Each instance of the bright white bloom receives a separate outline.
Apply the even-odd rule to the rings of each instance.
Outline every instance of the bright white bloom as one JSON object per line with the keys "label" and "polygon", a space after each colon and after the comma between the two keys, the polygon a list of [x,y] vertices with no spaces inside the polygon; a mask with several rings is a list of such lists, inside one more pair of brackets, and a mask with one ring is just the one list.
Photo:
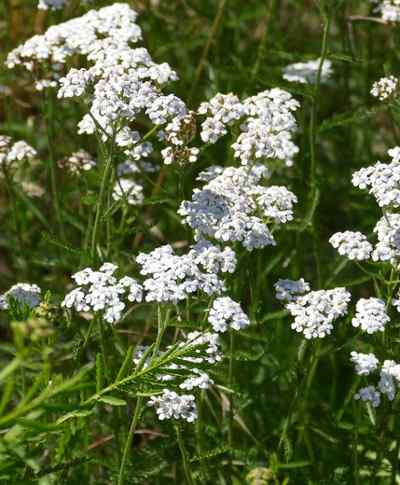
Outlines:
{"label": "bright white bloom", "polygon": [[200,349],[196,350],[196,354],[199,354],[195,357],[192,357],[186,360],[196,363],[201,363],[206,362],[212,364],[222,361],[222,354],[220,348],[219,336],[217,333],[205,332],[193,331],[188,334],[185,341],[181,345],[200,346],[205,346],[205,348],[201,350]]}
{"label": "bright white bloom", "polygon": [[297,197],[284,186],[272,186],[261,190],[260,188],[260,194],[257,199],[257,203],[262,210],[265,216],[272,219],[275,223],[285,223],[293,220],[293,207],[297,202]]}
{"label": "bright white bloom", "polygon": [[393,76],[384,77],[374,83],[372,87],[371,92],[372,96],[379,98],[379,100],[384,101],[390,97],[394,92],[396,92],[399,86],[399,79]]}
{"label": "bright white bloom", "polygon": [[364,402],[370,402],[373,407],[379,407],[381,401],[380,396],[381,396],[379,391],[373,386],[368,386],[363,388],[362,388],[354,395],[354,399],[358,400],[362,400]]}
{"label": "bright white bloom", "polygon": [[274,285],[275,290],[277,299],[282,301],[289,302],[295,301],[299,296],[305,293],[310,291],[310,284],[302,278],[298,280],[283,279],[279,279]]}
{"label": "bright white bloom", "polygon": [[371,244],[367,240],[366,236],[359,232],[346,231],[335,233],[329,240],[330,244],[335,248],[338,249],[339,255],[346,256],[351,260],[356,260],[360,261],[369,259],[373,248]]}
{"label": "bright white bloom", "polygon": [[378,241],[372,254],[373,261],[389,261],[394,265],[398,264],[400,256],[400,214],[392,213],[388,213],[381,218],[375,226],[374,231],[377,235]]}
{"label": "bright white bloom", "polygon": [[400,22],[400,0],[371,0],[376,6],[376,11],[380,14],[382,19],[386,22]]}
{"label": "bright white bloom", "polygon": [[9,309],[9,302],[10,298],[14,299],[21,305],[26,305],[31,309],[39,305],[41,300],[41,291],[40,287],[35,284],[21,283],[17,283],[10,288],[7,292],[0,296],[0,309],[4,310]]}
{"label": "bright white bloom", "polygon": [[220,297],[215,299],[209,313],[208,320],[215,332],[225,332],[230,329],[241,330],[250,324],[249,318],[243,311],[239,303],[235,302],[229,297]]}
{"label": "bright white bloom", "polygon": [[73,153],[69,156],[62,159],[58,162],[58,166],[73,175],[79,175],[92,169],[96,167],[97,162],[89,153],[84,150],[80,150]]}
{"label": "bright white bloom", "polygon": [[287,166],[292,166],[294,157],[299,150],[292,140],[294,134],[297,130],[297,124],[293,112],[297,110],[300,105],[287,91],[276,88],[261,92],[255,96],[247,98],[243,103],[247,117],[240,127],[241,132],[233,146],[235,157],[240,159],[242,165],[250,165],[259,160],[274,159],[284,161]]}
{"label": "bright white bloom", "polygon": [[29,145],[24,141],[19,141],[14,143],[11,148],[7,156],[7,162],[11,163],[15,161],[20,161],[24,159],[29,159],[34,158],[37,154],[36,150],[35,150]]}
{"label": "bright white bloom", "polygon": [[60,79],[60,87],[57,94],[58,98],[64,98],[79,97],[83,95],[88,87],[89,83],[93,81],[93,77],[91,73],[85,69],[78,69],[72,68],[65,77]]}
{"label": "bright white bloom", "polygon": [[38,9],[46,10],[50,9],[54,9],[54,10],[63,8],[67,1],[68,0],[39,0],[38,3]]}
{"label": "bright white bloom", "polygon": [[239,121],[245,115],[245,108],[236,95],[231,93],[227,94],[219,93],[207,102],[202,102],[198,109],[198,113],[202,115],[207,115],[207,117],[201,126],[201,139],[206,143],[215,143],[218,139],[227,134],[227,126],[230,126]]}
{"label": "bright white bloom", "polygon": [[383,331],[386,324],[390,321],[390,317],[387,315],[384,301],[377,298],[372,297],[367,299],[361,298],[356,305],[356,313],[351,322],[353,326],[357,328],[359,327],[368,334],[372,334],[379,331]]}
{"label": "bright white bloom", "polygon": [[230,249],[221,251],[218,247],[205,242],[200,242],[194,245],[188,253],[181,256],[176,255],[171,245],[165,245],[157,248],[148,254],[140,253],[136,259],[137,263],[141,266],[141,274],[147,276],[143,286],[146,291],[146,301],[169,302],[176,303],[199,291],[210,295],[224,291],[225,287],[223,281],[219,278],[218,273],[232,272],[235,268],[236,260],[234,253]]}
{"label": "bright white bloom", "polygon": [[[283,74],[283,78],[291,82],[297,82],[307,84],[315,84],[317,81],[317,77],[320,66],[321,59],[317,59],[306,62],[301,62],[290,64],[284,68]],[[320,79],[321,83],[327,83],[333,74],[332,62],[325,59],[322,66]]]}
{"label": "bright white bloom", "polygon": [[400,383],[400,364],[399,364],[392,360],[385,360],[382,367],[382,371],[390,375],[395,378],[398,383]]}
{"label": "bright white bloom", "polygon": [[7,136],[0,135],[0,166],[4,165],[7,167],[17,161],[30,160],[37,156],[37,151],[24,141],[18,141],[13,143],[11,138]]}
{"label": "bright white bloom", "polygon": [[357,375],[364,376],[368,375],[376,370],[378,366],[379,362],[375,355],[372,353],[366,354],[353,351],[351,354],[351,360],[355,365]]}
{"label": "bright white bloom", "polygon": [[198,369],[192,369],[193,375],[184,380],[179,386],[180,388],[185,390],[202,389],[208,389],[214,382],[209,376],[208,374]]}
{"label": "bright white bloom", "polygon": [[125,299],[131,302],[141,302],[143,290],[141,285],[134,279],[126,276],[119,280],[113,275],[118,267],[110,263],[104,263],[98,271],[94,271],[90,268],[87,268],[74,274],[72,277],[78,286],[66,295],[61,305],[69,309],[73,308],[78,312],[100,312],[108,323],[115,323],[121,318],[122,313],[126,306]]}
{"label": "bright white bloom", "polygon": [[388,164],[379,162],[374,165],[362,169],[354,173],[352,181],[354,186],[364,189],[368,189],[369,193],[375,198],[379,206],[383,208],[391,207],[400,208],[400,166],[399,151],[400,147],[396,147],[388,151],[388,155],[392,157],[392,162]]}
{"label": "bright white bloom", "polygon": [[195,397],[192,395],[178,395],[176,392],[165,389],[160,396],[152,396],[147,405],[155,408],[159,420],[171,419],[175,419],[177,420],[182,419],[190,423],[197,419],[197,413],[195,401]]}
{"label": "bright white bloom", "polygon": [[[251,168],[245,167],[228,167],[200,189],[195,189],[191,201],[183,201],[178,211],[185,221],[195,232],[196,239],[210,237],[223,242],[238,241],[249,251],[258,248],[276,244],[272,234],[263,219],[271,218],[277,223],[285,223],[293,218],[292,208],[297,199],[294,195],[284,187],[275,186],[268,188],[258,184],[266,172],[257,165]],[[207,178],[211,175],[211,171],[207,174]],[[217,175],[219,170],[214,170]]]}
{"label": "bright white bloom", "polygon": [[125,178],[121,178],[115,183],[112,194],[112,198],[116,201],[122,200],[127,202],[130,205],[139,205],[143,202],[144,198],[143,193],[143,187],[136,182],[130,179]]}
{"label": "bright white bloom", "polygon": [[309,339],[316,338],[322,338],[331,333],[333,329],[333,322],[338,318],[346,314],[351,295],[345,288],[337,288],[330,290],[326,290],[312,291],[302,296],[300,296],[294,301],[287,304],[286,307],[291,315],[295,317],[294,321],[291,325],[291,328],[300,333],[304,334],[305,338]]}
{"label": "bright white bloom", "polygon": [[[141,38],[141,29],[136,23],[137,13],[126,4],[117,3],[97,10],[92,10],[82,16],[49,28],[43,35],[36,35],[8,55],[7,64],[10,68],[22,64],[29,70],[43,71],[46,78],[40,81],[42,88],[55,82],[60,85],[58,96],[64,98],[84,96],[86,101],[90,106],[89,111],[78,124],[79,132],[89,134],[99,131],[103,139],[116,135],[119,130],[135,121],[138,115],[146,114],[152,123],[160,126],[187,116],[188,112],[185,103],[173,94],[165,95],[162,90],[166,84],[177,79],[177,75],[167,63],[159,64],[155,63],[146,49],[133,47]],[[73,68],[62,78],[64,66],[72,56],[86,58],[86,68],[77,69]],[[143,156],[136,153],[136,145],[129,148],[139,159]],[[143,145],[141,151],[148,149],[149,144]],[[120,137],[116,136],[116,143],[120,146]]]}

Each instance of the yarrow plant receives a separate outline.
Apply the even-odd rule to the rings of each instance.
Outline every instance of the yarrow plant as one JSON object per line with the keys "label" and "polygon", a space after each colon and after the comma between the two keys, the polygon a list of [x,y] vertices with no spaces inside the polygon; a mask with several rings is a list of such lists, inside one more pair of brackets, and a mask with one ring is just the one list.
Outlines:
{"label": "yarrow plant", "polygon": [[[30,2],[0,2],[5,56],[0,88],[2,132],[0,136],[0,269],[3,287],[0,293],[0,483],[140,484],[289,483],[379,483],[391,485],[400,481],[398,423],[400,273],[400,149],[397,145],[400,107],[397,67],[397,0],[366,2],[292,2],[209,2],[116,2],[101,0],[37,0]],[[297,29],[293,18],[301,19],[302,30]]]}

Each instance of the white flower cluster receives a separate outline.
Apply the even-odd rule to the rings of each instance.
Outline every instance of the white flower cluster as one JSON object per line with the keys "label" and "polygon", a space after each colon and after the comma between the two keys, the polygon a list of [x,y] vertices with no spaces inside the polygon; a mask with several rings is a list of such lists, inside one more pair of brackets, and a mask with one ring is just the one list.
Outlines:
{"label": "white flower cluster", "polygon": [[329,240],[330,244],[336,249],[338,249],[339,255],[346,256],[351,260],[355,260],[360,261],[369,259],[373,249],[372,245],[367,240],[366,236],[359,232],[346,231],[335,233]]}
{"label": "white flower cluster", "polygon": [[236,302],[229,297],[220,297],[215,299],[209,312],[208,321],[212,326],[214,331],[220,333],[226,332],[228,329],[240,330],[248,326],[250,322],[248,317],[241,308],[240,304]]}
{"label": "white flower cluster", "polygon": [[361,400],[364,402],[370,402],[373,407],[379,407],[381,400],[381,396],[379,391],[373,386],[367,386],[362,388],[354,395],[354,399],[357,400]]}
{"label": "white flower cluster", "polygon": [[242,165],[251,165],[258,161],[264,161],[268,159],[278,159],[284,161],[287,166],[292,166],[294,155],[298,152],[298,148],[294,143],[292,139],[297,129],[297,124],[293,112],[298,109],[299,103],[286,91],[277,88],[261,92],[240,102],[236,95],[230,94],[226,95],[218,94],[209,101],[201,104],[197,113],[208,115],[201,125],[201,139],[207,143],[214,143],[227,133],[227,128],[240,121],[240,134],[232,146],[235,157],[239,159]]}
{"label": "white flower cluster", "polygon": [[197,418],[197,412],[195,398],[193,395],[180,395],[173,391],[166,389],[163,392],[160,396],[152,396],[148,402],[148,406],[155,408],[159,420],[171,419],[175,419],[177,420],[182,419],[190,423],[194,422]]}
{"label": "white flower cluster", "polygon": [[[97,11],[92,10],[82,16],[49,28],[44,35],[37,35],[29,39],[23,44],[9,53],[6,63],[9,69],[22,64],[26,69],[31,70],[42,64],[51,64],[56,72],[60,66],[65,64],[69,58],[77,54],[85,56],[98,52],[112,46],[125,46],[129,43],[134,43],[141,39],[141,31],[135,22],[137,15],[127,4],[117,3]],[[51,2],[46,0],[46,4]]]}
{"label": "white flower cluster", "polygon": [[368,375],[376,370],[378,366],[379,362],[375,355],[372,353],[367,354],[361,353],[355,352],[357,351],[352,351],[350,355],[351,355],[351,362],[355,364],[355,368],[357,375],[364,376]]}
{"label": "white flower cluster", "polygon": [[260,180],[266,173],[262,166],[257,165],[253,167],[228,167],[221,172],[215,171],[216,176],[200,189],[195,189],[191,201],[183,201],[178,211],[185,223],[189,225],[194,231],[197,239],[208,237],[224,242],[241,242],[244,247],[250,251],[254,249],[276,244],[272,234],[266,224],[267,222],[284,223],[293,219],[293,206],[297,201],[296,196],[284,187],[273,186],[265,187],[259,184]]}
{"label": "white flower cluster", "polygon": [[395,147],[387,151],[393,162],[387,164],[379,162],[372,166],[361,169],[354,173],[352,179],[353,185],[361,189],[368,189],[369,193],[375,198],[378,204],[384,211],[384,215],[377,223],[374,229],[378,241],[373,248],[363,235],[357,232],[353,233],[349,231],[333,235],[330,241],[333,246],[337,245],[340,254],[346,254],[349,258],[358,260],[367,259],[371,256],[373,261],[389,262],[397,268],[400,258],[400,214],[392,211],[400,207],[400,147]]}
{"label": "white flower cluster", "polygon": [[169,144],[169,146],[161,151],[161,154],[163,158],[164,164],[169,165],[174,163],[178,163],[182,164],[187,163],[192,163],[196,162],[199,154],[199,149],[196,147],[188,147],[189,144],[196,134],[196,124],[195,113],[192,111],[185,115],[183,111],[180,116],[174,118],[166,125],[165,129],[160,131],[158,135],[161,140],[166,140]]}
{"label": "white flower cluster", "polygon": [[13,143],[11,138],[7,136],[0,135],[0,166],[10,167],[15,161],[30,160],[37,156],[37,151],[24,141],[18,141]]}
{"label": "white flower cluster", "polygon": [[292,140],[293,135],[297,129],[297,124],[293,112],[299,108],[299,104],[287,91],[275,88],[260,93],[245,100],[244,105],[246,112],[246,120],[240,127],[241,133],[232,147],[236,157],[240,159],[242,165],[252,164],[256,161],[263,161],[267,159],[278,159],[284,161],[287,166],[292,166],[294,156],[298,153],[299,149]]}
{"label": "white flower cluster", "polygon": [[382,19],[386,22],[400,22],[400,0],[371,0],[376,6],[376,11],[380,14]]}
{"label": "white flower cluster", "polygon": [[381,101],[384,101],[391,97],[398,89],[399,85],[399,79],[392,75],[390,76],[381,78],[373,84],[371,91],[371,95],[377,98]]}
{"label": "white flower cluster", "polygon": [[231,126],[242,118],[245,114],[245,110],[243,105],[237,96],[231,93],[227,94],[219,93],[207,102],[201,103],[198,109],[198,114],[207,116],[207,117],[201,126],[201,139],[206,143],[216,143],[220,138],[228,133],[227,126]]}
{"label": "white flower cluster", "polygon": [[[385,360],[380,368],[379,379],[377,386],[370,385],[362,388],[354,395],[354,399],[366,402],[370,402],[373,407],[378,407],[381,402],[381,394],[385,395],[390,401],[394,401],[396,394],[397,386],[400,382],[400,364],[399,364],[392,360]],[[356,352],[351,352],[351,359],[356,367],[356,373],[362,376],[366,376],[378,370],[379,362],[377,358],[372,354],[360,354]]]}
{"label": "white flower cluster", "polygon": [[389,156],[393,159],[389,164],[378,162],[375,165],[363,168],[353,174],[352,182],[354,186],[363,189],[368,189],[370,194],[375,198],[379,206],[383,208],[396,208],[400,207],[400,147],[396,147],[388,151]]}
{"label": "white flower cluster", "polygon": [[[318,73],[320,67],[321,59],[317,59],[304,62],[300,62],[287,65],[283,71],[283,78],[290,82],[296,82],[306,84],[316,84]],[[331,60],[325,59],[322,65],[320,77],[320,83],[327,83],[333,74],[332,64]]]}
{"label": "white flower cluster", "polygon": [[66,295],[62,303],[62,306],[69,309],[73,308],[78,312],[100,312],[103,316],[104,320],[110,323],[116,323],[121,317],[126,305],[124,298],[131,302],[142,302],[143,292],[142,286],[137,281],[130,277],[126,276],[118,280],[114,275],[117,269],[116,265],[109,263],[104,263],[98,271],[94,271],[90,268],[87,268],[74,274],[72,277],[78,286]]}
{"label": "white flower cluster", "polygon": [[203,292],[208,295],[217,294],[225,290],[225,285],[217,274],[235,271],[236,263],[235,253],[229,248],[221,249],[206,241],[199,241],[196,245],[192,246],[189,252],[181,256],[176,255],[171,245],[165,245],[157,248],[148,254],[140,253],[135,260],[141,267],[141,274],[148,277],[142,285],[146,291],[145,300],[149,302],[171,302],[176,303],[199,291]]}
{"label": "white flower cluster", "polygon": [[333,327],[333,322],[340,317],[346,314],[351,295],[346,289],[341,287],[330,290],[324,290],[312,291],[303,295],[294,298],[286,304],[286,308],[294,318],[294,322],[291,324],[291,328],[300,333],[303,333],[306,339],[321,338],[332,333]]}
{"label": "white flower cluster", "polygon": [[95,159],[87,152],[84,150],[79,150],[73,153],[69,156],[62,159],[58,161],[59,168],[67,171],[72,175],[79,175],[92,169],[96,167],[97,163]]}
{"label": "white flower cluster", "polygon": [[143,191],[143,186],[139,184],[133,180],[126,178],[121,178],[116,181],[114,186],[112,194],[112,198],[116,201],[122,200],[123,201],[130,205],[139,205],[143,202],[144,198]]}
{"label": "white flower cluster", "polygon": [[310,285],[302,278],[298,280],[283,279],[279,279],[274,285],[276,293],[276,298],[287,303],[291,302],[296,300],[298,296],[310,291]]}
{"label": "white flower cluster", "polygon": [[384,331],[385,325],[390,321],[390,317],[387,314],[384,300],[372,297],[367,299],[361,298],[356,305],[356,313],[351,322],[353,326],[357,328],[360,327],[364,331],[370,334],[380,331]]}
{"label": "white flower cluster", "polygon": [[[214,333],[193,331],[189,333],[183,341],[179,342],[179,347],[191,348],[191,353],[195,353],[195,356],[186,356],[180,361],[186,361],[192,364],[189,367],[184,364],[178,364],[172,363],[165,368],[167,372],[159,376],[158,380],[162,382],[172,382],[176,380],[177,376],[173,371],[186,371],[187,375],[179,385],[179,388],[184,390],[207,389],[213,384],[213,381],[206,372],[193,366],[193,364],[214,364],[222,359],[222,355],[219,349],[219,335]],[[181,396],[176,393],[172,394],[164,389],[162,396],[153,396],[147,404],[155,407],[160,420],[169,419],[183,419],[191,423],[196,417],[196,412],[195,397],[192,395],[187,395]],[[149,347],[141,346],[137,348],[133,357],[133,361],[136,365],[140,362]],[[148,356],[142,366],[147,367],[150,363],[152,357]],[[189,420],[187,412],[188,409],[186,405],[181,407],[184,402],[190,407]],[[160,351],[158,357],[163,356]],[[167,351],[172,347],[167,347]]]}
{"label": "white flower cluster", "polygon": [[383,261],[381,262],[389,261],[394,265],[398,265],[400,257],[400,214],[392,213],[388,213],[381,218],[375,226],[374,231],[377,235],[378,241],[372,254],[373,261]]}
{"label": "white flower cluster", "polygon": [[21,305],[26,305],[31,309],[39,305],[41,300],[41,291],[40,287],[35,284],[21,283],[17,283],[11,287],[8,291],[0,296],[0,309],[5,310],[9,309],[9,302],[10,298],[15,300]]}
{"label": "white flower cluster", "polygon": [[39,0],[38,3],[38,9],[45,10],[51,9],[55,10],[63,8],[67,2],[67,0]]}

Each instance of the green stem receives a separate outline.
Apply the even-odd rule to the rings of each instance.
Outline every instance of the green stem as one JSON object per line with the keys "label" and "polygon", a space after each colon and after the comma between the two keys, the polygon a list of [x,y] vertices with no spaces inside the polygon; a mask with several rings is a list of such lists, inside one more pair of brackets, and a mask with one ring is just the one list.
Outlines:
{"label": "green stem", "polygon": [[[228,483],[232,483],[232,475],[233,465],[232,463],[233,459],[232,455],[233,443],[233,424],[234,410],[234,406],[233,391],[229,395],[229,405],[228,428],[228,433],[229,455],[229,470]],[[234,335],[232,330],[230,330],[229,340],[230,338],[229,347],[229,364],[228,377],[229,387],[232,391],[233,379],[233,362],[234,340]]]}
{"label": "green stem", "polygon": [[101,317],[98,318],[98,323],[100,338],[100,343],[103,362],[104,370],[104,372],[107,382],[109,382],[109,378],[110,374],[108,365],[107,360],[106,348],[105,343],[104,330],[103,325],[103,321]]}
{"label": "green stem", "polygon": [[95,260],[96,248],[98,240],[100,220],[103,209],[106,191],[108,190],[109,175],[111,171],[112,165],[112,154],[113,150],[111,149],[107,157],[104,168],[103,173],[101,184],[99,197],[96,209],[96,211],[92,234],[91,247],[91,257],[93,261]]}
{"label": "green stem", "polygon": [[135,410],[130,426],[127,438],[124,449],[120,467],[118,479],[118,485],[123,485],[124,481],[125,469],[128,457],[131,447],[133,439],[141,413],[142,407],[143,397],[139,396],[136,405]]}
{"label": "green stem", "polygon": [[59,197],[57,186],[56,170],[55,163],[56,165],[54,147],[54,110],[53,93],[50,92],[47,102],[47,109],[45,113],[46,125],[46,132],[49,156],[50,180],[51,191],[55,213],[60,232],[61,237],[65,242],[65,234],[61,212]]}
{"label": "green stem", "polygon": [[182,437],[181,432],[180,426],[179,425],[175,425],[175,429],[179,448],[181,453],[182,460],[184,472],[187,484],[190,485],[194,485],[194,480],[191,471],[190,465],[187,454]]}

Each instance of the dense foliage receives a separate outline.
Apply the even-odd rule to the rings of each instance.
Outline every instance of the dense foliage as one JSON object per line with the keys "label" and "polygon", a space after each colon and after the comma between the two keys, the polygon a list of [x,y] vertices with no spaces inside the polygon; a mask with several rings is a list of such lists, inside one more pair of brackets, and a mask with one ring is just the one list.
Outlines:
{"label": "dense foliage", "polygon": [[200,484],[399,484],[400,320],[400,85],[397,50],[400,40],[400,4],[399,0],[133,0],[120,3],[103,0],[5,0],[0,3],[0,273],[0,483],[11,484]]}

